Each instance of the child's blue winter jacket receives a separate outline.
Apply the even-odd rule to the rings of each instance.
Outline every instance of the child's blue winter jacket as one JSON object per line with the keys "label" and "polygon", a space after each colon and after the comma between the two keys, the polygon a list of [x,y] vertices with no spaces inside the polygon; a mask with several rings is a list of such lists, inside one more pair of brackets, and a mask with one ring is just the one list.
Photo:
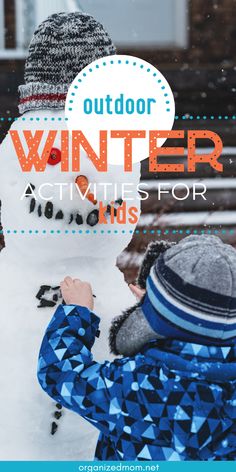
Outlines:
{"label": "child's blue winter jacket", "polygon": [[104,460],[236,460],[236,347],[209,347],[177,341],[153,341],[144,347],[141,352],[133,357],[117,359],[112,362],[97,363],[92,359],[91,349],[99,326],[99,318],[84,307],[72,306],[59,306],[47,329],[40,351],[38,377],[41,386],[54,400],[77,413],[93,424],[100,432],[96,453],[96,459]]}

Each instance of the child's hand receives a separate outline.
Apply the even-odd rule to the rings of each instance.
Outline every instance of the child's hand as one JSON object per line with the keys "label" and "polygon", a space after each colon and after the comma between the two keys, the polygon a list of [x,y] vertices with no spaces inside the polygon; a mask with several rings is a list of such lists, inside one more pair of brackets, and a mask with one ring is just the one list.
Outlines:
{"label": "child's hand", "polygon": [[87,282],[83,282],[78,279],[73,279],[68,276],[60,284],[62,296],[66,304],[79,305],[88,308],[89,310],[93,310],[94,306],[93,296],[92,291],[91,285]]}
{"label": "child's hand", "polygon": [[142,289],[138,286],[132,285],[134,284],[129,284],[129,287],[134,296],[139,300],[141,300],[144,295],[145,295],[146,291],[145,289]]}

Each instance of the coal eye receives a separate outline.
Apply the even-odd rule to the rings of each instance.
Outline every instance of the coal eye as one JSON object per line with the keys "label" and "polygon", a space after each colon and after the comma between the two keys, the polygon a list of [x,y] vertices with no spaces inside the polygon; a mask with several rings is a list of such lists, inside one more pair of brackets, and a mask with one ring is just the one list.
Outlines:
{"label": "coal eye", "polygon": [[61,160],[61,151],[57,148],[52,148],[48,159],[48,164],[53,166],[58,164]]}

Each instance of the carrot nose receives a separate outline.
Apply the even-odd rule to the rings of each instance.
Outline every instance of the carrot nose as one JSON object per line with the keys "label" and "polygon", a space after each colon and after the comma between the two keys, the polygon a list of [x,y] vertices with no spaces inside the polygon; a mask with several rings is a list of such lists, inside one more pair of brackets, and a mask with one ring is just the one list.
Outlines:
{"label": "carrot nose", "polygon": [[87,190],[89,186],[89,182],[86,176],[82,175],[80,175],[76,177],[75,182],[78,187],[83,195],[87,194],[86,195],[86,199],[87,199],[92,203],[95,205],[97,204],[97,200],[95,199],[94,194],[90,192],[86,194]]}

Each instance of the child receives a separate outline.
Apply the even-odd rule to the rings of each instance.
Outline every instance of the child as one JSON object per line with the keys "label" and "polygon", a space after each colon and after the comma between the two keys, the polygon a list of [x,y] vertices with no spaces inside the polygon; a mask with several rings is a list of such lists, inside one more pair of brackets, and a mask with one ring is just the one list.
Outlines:
{"label": "child", "polygon": [[93,297],[90,285],[67,277],[61,285],[62,294],[66,305],[59,306],[44,336],[39,357],[38,379],[43,389],[56,401],[76,412],[94,425],[100,432],[96,453],[96,460],[214,460],[236,460],[236,250],[214,236],[188,236],[177,244],[151,243],[139,275],[139,287],[131,287],[136,294],[143,295],[139,303],[113,322],[110,337],[110,344],[113,352],[127,356],[99,364],[92,358],[91,349],[98,331],[99,319],[93,312]]}

